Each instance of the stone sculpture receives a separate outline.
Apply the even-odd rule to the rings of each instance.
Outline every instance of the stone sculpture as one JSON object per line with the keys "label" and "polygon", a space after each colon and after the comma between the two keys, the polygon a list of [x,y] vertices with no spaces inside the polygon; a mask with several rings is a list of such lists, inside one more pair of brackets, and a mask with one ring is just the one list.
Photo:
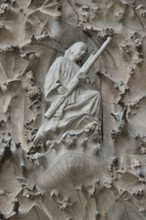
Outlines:
{"label": "stone sculpture", "polygon": [[[0,28],[1,32],[0,39],[0,219],[19,220],[27,219],[54,220],[146,220],[146,115],[146,88],[145,84],[146,54],[146,1],[142,0],[52,0],[0,0]],[[86,77],[86,68],[91,61],[88,56],[96,51],[100,54],[100,46],[111,36],[112,40],[92,67]],[[76,42],[75,46],[69,46]]]}
{"label": "stone sculpture", "polygon": [[80,69],[79,62],[81,62],[88,50],[86,44],[82,42],[77,42],[67,49],[63,57],[58,57],[54,62],[50,68],[46,76],[44,88],[45,96],[45,100],[53,105],[54,105],[54,102],[57,102],[59,96],[64,96],[65,92],[66,94],[70,88],[70,87],[74,87],[72,93],[68,96],[66,98],[62,104],[56,111],[52,117],[48,119],[47,116],[47,112],[45,115],[45,120],[36,135],[34,142],[36,145],[40,142],[45,142],[48,140],[59,138],[61,135],[69,130],[72,130],[78,132],[82,130],[88,125],[92,123],[97,123],[100,130],[100,123],[101,125],[100,116],[100,96],[99,91],[91,90],[87,84],[86,77],[85,73]]}

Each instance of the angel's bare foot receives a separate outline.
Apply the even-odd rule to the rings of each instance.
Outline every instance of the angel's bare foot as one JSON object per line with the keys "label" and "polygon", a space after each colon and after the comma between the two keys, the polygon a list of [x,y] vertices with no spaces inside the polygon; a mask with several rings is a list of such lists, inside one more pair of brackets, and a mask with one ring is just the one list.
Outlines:
{"label": "angel's bare foot", "polygon": [[41,141],[41,140],[39,136],[36,136],[33,141],[33,143],[36,147]]}

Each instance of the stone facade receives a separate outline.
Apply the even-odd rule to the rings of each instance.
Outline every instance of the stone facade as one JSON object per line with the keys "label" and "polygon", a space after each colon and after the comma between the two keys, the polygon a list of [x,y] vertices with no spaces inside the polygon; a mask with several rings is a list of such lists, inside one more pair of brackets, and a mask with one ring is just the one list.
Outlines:
{"label": "stone facade", "polygon": [[[145,0],[52,0],[0,0],[0,28],[1,32],[0,41],[0,220],[8,219],[29,220],[36,219],[49,220],[146,220],[146,215],[146,133],[146,90],[145,75],[146,63],[145,59],[146,49],[145,43],[146,35],[146,4]],[[93,63],[93,55],[97,53],[97,58]]]}

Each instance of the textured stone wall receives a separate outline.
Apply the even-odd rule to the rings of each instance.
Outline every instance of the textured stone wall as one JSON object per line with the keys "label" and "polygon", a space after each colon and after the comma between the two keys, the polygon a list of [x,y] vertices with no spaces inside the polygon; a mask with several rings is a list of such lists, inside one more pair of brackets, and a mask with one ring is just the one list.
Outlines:
{"label": "textured stone wall", "polygon": [[[146,218],[146,189],[145,185],[146,165],[145,157],[146,153],[146,70],[146,43],[145,39],[146,35],[146,0],[140,0],[83,0],[50,0],[46,1],[40,0],[0,0],[0,6],[0,129],[0,219],[7,219],[30,220],[35,219],[48,220],[92,220],[96,219],[121,220],[141,220]],[[34,150],[33,140],[39,127],[41,126],[47,107],[44,96],[44,84],[46,73],[56,57],[63,55],[66,49],[75,42],[82,41],[88,45],[90,54],[95,53],[109,36],[113,38],[92,68],[88,75],[90,88],[100,91],[102,113],[101,140],[96,140],[96,127],[91,127],[88,131],[85,127],[84,135],[79,137],[79,142],[76,142],[76,134],[72,134],[72,139],[65,143],[56,143],[47,149],[43,146]]]}

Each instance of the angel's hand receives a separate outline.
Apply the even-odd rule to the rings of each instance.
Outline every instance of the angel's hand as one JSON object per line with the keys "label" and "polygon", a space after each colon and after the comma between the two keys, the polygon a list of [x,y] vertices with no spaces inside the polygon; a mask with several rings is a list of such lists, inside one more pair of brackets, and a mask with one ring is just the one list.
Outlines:
{"label": "angel's hand", "polygon": [[62,95],[66,93],[68,91],[67,88],[66,88],[63,86],[59,86],[57,90],[60,95]]}
{"label": "angel's hand", "polygon": [[86,74],[83,72],[79,72],[77,76],[78,79],[86,79]]}

